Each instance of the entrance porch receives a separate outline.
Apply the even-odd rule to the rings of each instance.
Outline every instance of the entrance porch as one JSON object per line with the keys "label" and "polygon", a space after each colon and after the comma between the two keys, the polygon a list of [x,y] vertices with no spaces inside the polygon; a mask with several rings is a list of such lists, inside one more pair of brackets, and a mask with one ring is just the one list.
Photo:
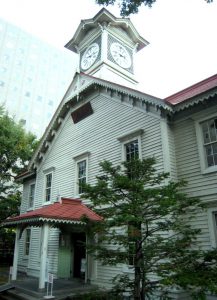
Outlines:
{"label": "entrance porch", "polygon": [[[38,243],[38,250],[40,254],[40,271],[39,278],[29,282],[30,286],[35,286],[35,283],[38,282],[37,289],[42,290],[46,289],[46,283],[50,272],[48,267],[49,263],[48,256],[52,257],[53,253],[52,247],[49,248],[49,233],[51,228],[58,228],[60,233],[59,238],[58,272],[53,274],[54,281],[58,284],[63,279],[72,278],[67,285],[71,283],[74,287],[81,283],[86,284],[92,277],[91,272],[89,255],[87,255],[85,248],[86,242],[88,237],[85,233],[85,227],[86,223],[83,221],[83,217],[92,221],[93,222],[102,221],[101,217],[96,214],[86,206],[78,199],[73,199],[63,198],[58,202],[44,206],[35,210],[5,220],[4,226],[8,227],[12,226],[16,226],[16,237],[14,255],[12,277],[12,281],[17,284],[18,265],[20,244],[20,239],[24,230],[28,227],[42,227],[42,232],[41,237]],[[19,286],[27,283],[18,280]],[[29,252],[31,256],[31,243],[30,241]]]}
{"label": "entrance porch", "polygon": [[[97,287],[87,283],[83,280],[75,279],[68,279],[70,280],[62,279],[54,279],[53,287],[53,291],[52,293],[56,300],[65,299],[70,296],[72,297],[76,295],[83,294],[90,292],[94,293],[97,289]],[[32,299],[30,300],[39,299],[43,299],[43,297],[47,295],[46,285],[44,290],[38,290],[38,278],[29,277],[22,274],[18,273],[17,279],[11,283],[15,287],[7,294],[13,295],[13,293],[20,295],[25,295],[23,298],[26,296],[26,299]]]}

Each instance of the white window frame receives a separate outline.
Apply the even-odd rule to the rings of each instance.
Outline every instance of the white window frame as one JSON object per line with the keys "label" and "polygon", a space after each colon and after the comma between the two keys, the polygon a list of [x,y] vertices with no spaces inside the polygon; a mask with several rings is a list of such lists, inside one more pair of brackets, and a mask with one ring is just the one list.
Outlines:
{"label": "white window frame", "polygon": [[[45,195],[45,199],[44,199],[46,203],[50,203],[51,202],[52,194],[52,189],[53,173],[51,172],[46,174],[45,175],[45,186],[44,191]],[[50,185],[50,186],[47,185],[48,181],[48,177],[51,176]],[[48,192],[49,190],[49,200],[47,200]]]}
{"label": "white window frame", "polygon": [[[29,186],[29,190],[28,203],[28,210],[32,209],[34,207],[35,193],[35,189],[36,185],[35,183],[31,183]],[[34,185],[34,190],[33,194],[31,193],[32,191],[31,189]],[[29,204],[33,203],[32,204],[32,205]]]}
{"label": "white window frame", "polygon": [[217,114],[213,114],[203,118],[199,119],[195,121],[196,134],[198,146],[199,157],[201,169],[201,173],[204,174],[215,172],[217,172],[217,165],[208,167],[207,164],[207,159],[205,150],[204,145],[204,140],[201,123],[212,119],[217,118]]}
{"label": "white window frame", "polygon": [[83,153],[78,155],[74,157],[73,158],[75,162],[75,193],[76,197],[81,197],[79,196],[83,193],[79,193],[79,176],[78,178],[79,167],[78,169],[79,163],[80,163],[84,161],[86,162],[86,183],[88,182],[88,178],[89,162],[89,158],[90,152],[85,152]]}
{"label": "white window frame", "polygon": [[126,161],[126,145],[135,140],[138,140],[138,147],[139,155],[139,159],[142,159],[142,154],[141,137],[144,131],[144,130],[140,128],[125,134],[125,135],[122,136],[117,138],[118,140],[121,144],[121,155],[122,161]]}
{"label": "white window frame", "polygon": [[[44,175],[44,182],[43,195],[44,203],[42,204],[47,205],[48,205],[52,203],[52,195],[53,191],[54,177],[54,172],[55,168],[53,167],[43,171]],[[47,188],[46,187],[47,181],[47,177],[50,173],[52,176],[50,191],[50,200],[48,201],[46,201],[46,192]]]}
{"label": "white window frame", "polygon": [[[28,258],[30,253],[31,241],[31,234],[32,236],[31,232],[31,228],[26,228],[25,232],[24,247],[24,257]],[[28,245],[28,254],[26,253],[27,249],[27,243]],[[29,237],[29,239],[27,242],[27,237]],[[29,236],[28,234],[29,232]]]}
{"label": "white window frame", "polygon": [[214,248],[216,248],[217,246],[217,207],[213,208],[209,208],[207,212],[208,221],[208,225],[209,229],[210,237],[211,246]]}

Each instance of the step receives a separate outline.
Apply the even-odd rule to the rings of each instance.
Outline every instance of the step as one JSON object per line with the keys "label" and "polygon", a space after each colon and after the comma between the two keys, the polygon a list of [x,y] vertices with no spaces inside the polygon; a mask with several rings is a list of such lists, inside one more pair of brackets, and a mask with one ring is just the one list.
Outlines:
{"label": "step", "polygon": [[26,294],[24,293],[17,290],[18,289],[12,289],[14,290],[9,290],[2,295],[1,294],[0,298],[1,300],[1,295],[2,296],[6,298],[2,298],[3,300],[7,299],[5,300],[38,300],[43,298],[39,297],[41,298],[30,296],[32,295]]}
{"label": "step", "polygon": [[6,291],[10,289],[13,289],[15,287],[11,284],[9,283],[5,283],[7,284],[0,285],[0,292],[2,292]]}

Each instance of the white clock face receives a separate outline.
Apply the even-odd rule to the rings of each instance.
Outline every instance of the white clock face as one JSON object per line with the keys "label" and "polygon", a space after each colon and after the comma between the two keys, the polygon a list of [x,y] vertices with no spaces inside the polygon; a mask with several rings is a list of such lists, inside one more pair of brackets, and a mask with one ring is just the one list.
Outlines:
{"label": "white clock face", "polygon": [[81,67],[83,70],[87,70],[93,64],[97,58],[99,51],[99,45],[97,43],[93,43],[87,48],[82,57],[81,62]]}
{"label": "white clock face", "polygon": [[131,58],[129,53],[126,49],[125,47],[120,44],[116,42],[115,42],[111,45],[110,49],[112,56],[116,63],[122,67],[123,68],[127,69],[131,67]]}

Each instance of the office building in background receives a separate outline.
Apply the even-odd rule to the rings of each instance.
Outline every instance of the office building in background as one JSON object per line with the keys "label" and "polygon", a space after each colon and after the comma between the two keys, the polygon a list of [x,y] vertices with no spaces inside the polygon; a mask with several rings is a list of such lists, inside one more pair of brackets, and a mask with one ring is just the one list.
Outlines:
{"label": "office building in background", "polygon": [[37,38],[15,26],[0,19],[0,104],[3,104],[8,113],[15,118],[16,121],[21,121],[24,125],[26,130],[35,133],[38,138],[41,137],[53,114],[65,93],[75,70],[76,64],[75,55],[70,51],[64,48],[60,49],[54,47]]}

